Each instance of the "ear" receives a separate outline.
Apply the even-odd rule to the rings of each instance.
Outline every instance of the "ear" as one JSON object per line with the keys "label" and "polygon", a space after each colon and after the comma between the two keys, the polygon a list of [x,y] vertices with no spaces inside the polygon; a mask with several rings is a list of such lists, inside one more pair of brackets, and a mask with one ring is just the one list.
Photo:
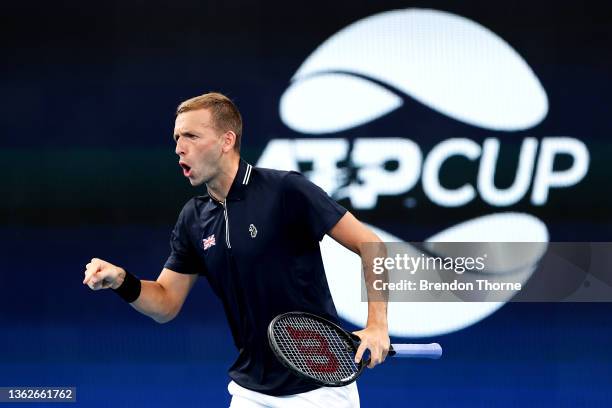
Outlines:
{"label": "ear", "polygon": [[236,134],[232,131],[231,130],[226,132],[222,135],[223,140],[223,144],[222,149],[224,153],[226,153],[234,149],[234,146],[236,142]]}

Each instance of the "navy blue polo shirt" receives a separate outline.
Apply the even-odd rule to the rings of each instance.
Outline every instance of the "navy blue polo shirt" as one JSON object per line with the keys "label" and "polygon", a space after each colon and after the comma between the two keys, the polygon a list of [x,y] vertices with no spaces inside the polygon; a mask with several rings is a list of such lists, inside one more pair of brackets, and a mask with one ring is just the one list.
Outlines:
{"label": "navy blue polo shirt", "polygon": [[319,246],[319,242],[347,211],[329,197],[324,191],[297,172],[288,172],[254,167],[242,160],[225,202],[219,202],[207,195],[193,198],[183,207],[171,236],[171,253],[164,267],[180,273],[205,275],[217,297],[221,299],[239,355],[229,370],[230,378],[243,387],[270,395],[288,395],[312,390],[318,387],[292,374],[278,362],[267,343],[267,326],[276,315],[291,311],[303,311],[313,313],[334,321],[338,320],[326,278]]}

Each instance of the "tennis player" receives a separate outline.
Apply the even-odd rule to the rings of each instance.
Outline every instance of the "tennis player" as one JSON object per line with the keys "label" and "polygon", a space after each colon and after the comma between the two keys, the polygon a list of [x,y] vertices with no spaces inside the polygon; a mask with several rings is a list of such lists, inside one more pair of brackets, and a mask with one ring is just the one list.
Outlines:
{"label": "tennis player", "polygon": [[[199,276],[204,276],[222,302],[238,353],[237,359],[229,369],[230,382],[228,388],[232,398],[231,407],[359,407],[359,399],[356,384],[335,388],[322,388],[292,374],[277,361],[267,343],[267,326],[277,314],[292,311],[310,312],[336,322],[338,318],[329,289],[318,242],[327,234],[345,247],[362,256],[363,265],[373,265],[364,250],[363,243],[380,242],[378,237],[318,187],[298,173],[256,168],[240,158],[242,120],[238,109],[230,99],[220,93],[208,93],[185,101],[177,108],[174,135],[180,167],[192,186],[206,185],[206,194],[191,199],[185,205],[171,234],[169,257],[156,281],[140,280],[120,267],[95,257],[86,266],[84,283],[94,290],[111,288],[135,309],[161,323],[168,322],[178,314],[188,294]],[[362,339],[355,358],[359,362],[367,349],[371,355],[370,369],[385,360],[390,345],[387,326],[387,304],[383,301],[369,301],[367,327],[355,333]],[[366,280],[373,278],[372,271],[365,268]],[[360,279],[348,274],[345,279]]]}

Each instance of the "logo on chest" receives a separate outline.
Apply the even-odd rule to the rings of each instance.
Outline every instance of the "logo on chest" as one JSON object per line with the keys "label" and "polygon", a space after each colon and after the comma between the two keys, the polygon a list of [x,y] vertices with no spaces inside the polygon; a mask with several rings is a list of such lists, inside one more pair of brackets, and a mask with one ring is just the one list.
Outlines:
{"label": "logo on chest", "polygon": [[215,245],[216,245],[215,235],[213,234],[208,237],[203,239],[202,241],[203,249],[206,250]]}
{"label": "logo on chest", "polygon": [[255,238],[256,237],[258,232],[254,224],[250,224],[249,229],[250,234],[251,238]]}

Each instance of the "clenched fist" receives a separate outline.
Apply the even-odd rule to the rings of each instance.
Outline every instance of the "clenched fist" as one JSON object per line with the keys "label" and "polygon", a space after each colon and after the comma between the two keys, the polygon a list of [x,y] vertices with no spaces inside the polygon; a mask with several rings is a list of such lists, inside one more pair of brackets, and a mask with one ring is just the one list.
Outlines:
{"label": "clenched fist", "polygon": [[123,269],[103,260],[96,258],[94,258],[86,265],[85,276],[83,283],[89,286],[93,290],[105,289],[109,288],[116,289],[123,283],[127,272]]}

